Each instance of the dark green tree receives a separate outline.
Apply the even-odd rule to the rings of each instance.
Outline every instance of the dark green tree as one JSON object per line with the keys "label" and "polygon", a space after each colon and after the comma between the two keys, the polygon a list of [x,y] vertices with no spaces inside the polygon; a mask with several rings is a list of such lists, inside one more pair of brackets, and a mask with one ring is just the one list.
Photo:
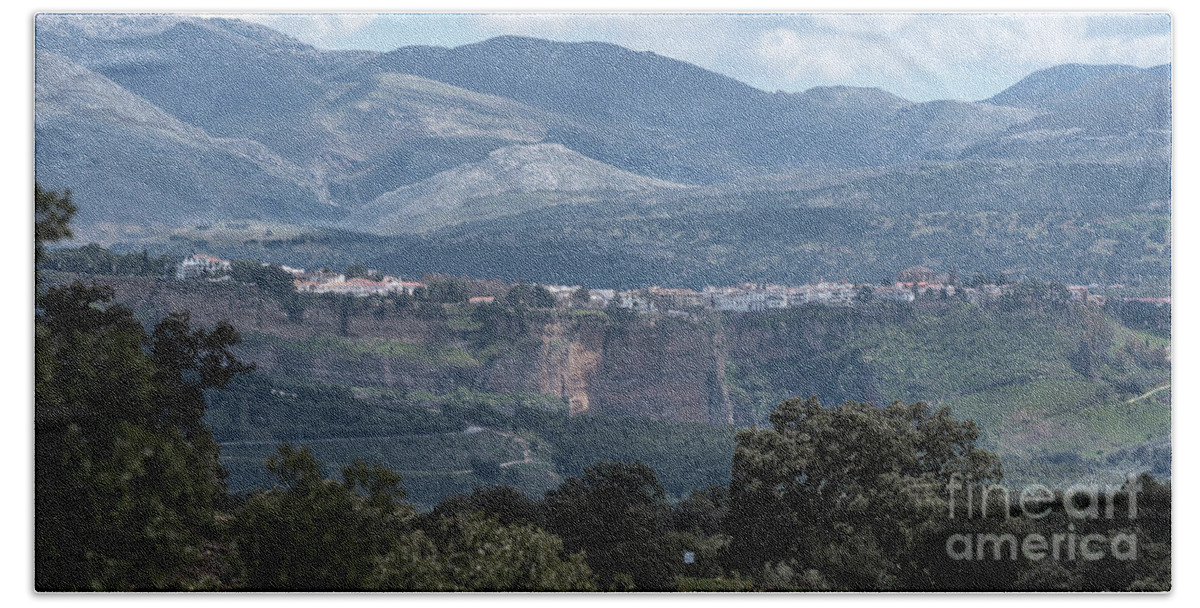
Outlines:
{"label": "dark green tree", "polygon": [[565,554],[561,538],[529,525],[506,525],[477,513],[441,518],[427,531],[421,530],[405,535],[395,550],[379,559],[365,587],[375,590],[456,591],[589,591],[595,589],[593,576],[581,553]]}
{"label": "dark green tree", "polygon": [[467,282],[460,278],[445,276],[431,276],[424,279],[426,286],[422,293],[424,298],[430,302],[437,303],[460,303],[468,301],[470,294],[470,287]]}
{"label": "dark green tree", "polygon": [[[779,588],[893,589],[923,589],[929,582],[923,574],[926,540],[937,537],[939,518],[945,517],[944,488],[954,475],[977,484],[1000,477],[998,459],[974,445],[979,435],[974,423],[956,421],[945,408],[933,413],[925,403],[904,404],[897,402],[885,408],[851,401],[834,408],[822,408],[816,398],[785,400],[770,416],[771,428],[741,431],[734,457],[726,529],[733,538],[727,567],[745,574],[754,573]],[[781,580],[783,571],[792,572],[790,580]]]}
{"label": "dark green tree", "polygon": [[551,591],[592,589],[592,576],[581,555],[565,555],[561,539],[528,524],[505,525],[480,513],[458,513],[448,517],[431,516],[428,525],[421,526],[414,507],[404,503],[400,477],[390,470],[357,461],[343,469],[341,482],[323,478],[319,464],[306,447],[297,450],[285,445],[266,464],[278,483],[273,489],[252,494],[232,526],[235,546],[244,566],[246,588],[259,590]]}
{"label": "dark green tree", "polygon": [[246,587],[255,590],[361,590],[377,556],[393,550],[404,534],[409,531],[416,514],[411,506],[400,501],[404,495],[399,476],[384,468],[356,462],[342,470],[342,481],[324,479],[319,463],[307,448],[296,449],[284,444],[267,462],[267,468],[276,479],[275,488],[253,494],[239,512],[231,530],[234,544],[244,566]]}
{"label": "dark green tree", "polygon": [[202,420],[205,390],[225,385],[234,374],[249,369],[228,350],[240,340],[236,331],[224,324],[211,331],[191,328],[186,314],[173,314],[159,323],[151,339],[129,309],[112,303],[113,291],[107,287],[76,283],[48,290],[40,299],[35,321],[36,371],[35,382],[35,516],[36,578],[38,589],[163,589],[203,585],[195,567],[207,542],[214,538],[214,505],[224,497],[223,470],[219,465],[217,447]]}
{"label": "dark green tree", "polygon": [[860,285],[855,291],[854,302],[860,304],[865,304],[874,300],[874,289],[869,285]]}
{"label": "dark green tree", "polygon": [[548,529],[561,537],[568,551],[583,551],[602,588],[620,587],[622,581],[630,581],[640,590],[668,590],[674,588],[675,567],[680,558],[670,537],[670,511],[663,488],[652,469],[642,462],[624,463],[604,462],[587,467],[581,477],[571,477],[546,494],[543,506]]}
{"label": "dark green tree", "polygon": [[346,279],[359,278],[367,277],[368,269],[363,264],[351,264],[344,269],[343,273]]}
{"label": "dark green tree", "polygon": [[451,496],[441,501],[431,514],[434,518],[447,518],[466,513],[481,513],[487,516],[496,518],[501,524],[508,525],[521,524],[540,525],[540,515],[538,504],[519,490],[509,486],[495,486],[484,488],[477,488],[470,493]]}
{"label": "dark green tree", "polygon": [[553,308],[556,302],[554,297],[550,292],[540,285],[531,285],[524,283],[518,283],[510,288],[504,299],[504,303],[510,306],[536,308]]}
{"label": "dark green tree", "polygon": [[69,222],[77,210],[71,199],[71,190],[56,191],[52,190],[43,190],[35,180],[35,264],[41,260],[45,244],[72,237]]}
{"label": "dark green tree", "polygon": [[256,260],[243,259],[232,261],[230,275],[235,281],[255,285],[264,292],[276,299],[283,308],[291,321],[302,321],[306,302],[296,290],[294,277],[278,265],[270,264],[264,264]]}
{"label": "dark green tree", "polygon": [[[225,497],[224,472],[219,463],[217,447],[203,421],[204,391],[225,386],[234,375],[250,369],[229,351],[241,338],[231,326],[223,323],[213,330],[193,329],[186,313],[172,314],[158,323],[151,338],[129,308],[113,303],[114,291],[106,286],[77,282],[38,293],[35,305],[35,586],[41,590],[193,588],[220,585],[214,574],[199,567],[215,537],[215,505]],[[70,236],[69,217],[76,211],[68,193],[46,192],[35,184],[35,243],[40,256],[44,244]]]}

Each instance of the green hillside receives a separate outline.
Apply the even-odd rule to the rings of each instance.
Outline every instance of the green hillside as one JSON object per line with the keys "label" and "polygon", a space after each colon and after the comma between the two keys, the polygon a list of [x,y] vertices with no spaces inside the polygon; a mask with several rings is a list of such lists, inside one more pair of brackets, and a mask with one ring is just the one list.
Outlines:
{"label": "green hillside", "polygon": [[[645,461],[656,469],[672,497],[727,481],[735,427],[766,423],[766,414],[782,399],[816,393],[826,404],[850,400],[931,402],[980,425],[983,445],[1001,455],[1008,479],[1057,481],[1096,476],[1115,480],[1134,470],[1154,470],[1156,475],[1169,475],[1170,397],[1169,341],[1148,331],[1129,329],[1108,312],[1037,301],[1022,304],[1010,299],[985,305],[933,298],[904,306],[881,303],[852,309],[808,307],[765,313],[718,315],[695,322],[671,321],[672,331],[722,332],[729,350],[724,377],[737,426],[654,419],[661,405],[645,401],[641,417],[625,417],[597,412],[569,417],[565,400],[555,395],[474,388],[526,348],[506,338],[481,339],[481,323],[462,306],[432,323],[443,328],[434,344],[373,337],[286,337],[264,332],[248,332],[246,346],[253,352],[273,352],[273,371],[242,379],[229,390],[213,394],[209,418],[235,489],[247,489],[265,481],[261,463],[280,441],[309,446],[333,471],[357,457],[380,461],[402,472],[416,504],[430,506],[446,495],[504,483],[536,495],[595,461]],[[397,378],[435,388],[389,389],[375,372],[381,360]],[[624,319],[608,340],[620,340],[645,319]],[[531,329],[555,317],[544,312],[524,319]],[[566,334],[559,345],[583,338]],[[606,322],[604,312],[584,316]]]}
{"label": "green hillside", "polygon": [[[825,403],[867,397],[879,402],[923,400],[950,408],[958,418],[974,420],[982,430],[983,444],[1005,459],[1006,474],[1019,480],[1051,475],[1057,480],[1082,475],[1124,476],[1118,469],[1130,466],[1125,457],[1112,454],[1170,441],[1170,340],[1128,328],[1108,314],[1092,309],[1056,311],[1003,310],[1003,306],[983,307],[966,304],[942,304],[943,308],[889,315],[821,309],[806,309],[740,317],[734,324],[737,335],[757,330],[774,335],[780,347],[777,351],[747,350],[731,354],[733,395],[748,409],[763,412],[788,395],[818,394]],[[1159,454],[1142,463],[1169,476],[1169,461]],[[1088,357],[1084,345],[1093,342],[1096,354]]]}

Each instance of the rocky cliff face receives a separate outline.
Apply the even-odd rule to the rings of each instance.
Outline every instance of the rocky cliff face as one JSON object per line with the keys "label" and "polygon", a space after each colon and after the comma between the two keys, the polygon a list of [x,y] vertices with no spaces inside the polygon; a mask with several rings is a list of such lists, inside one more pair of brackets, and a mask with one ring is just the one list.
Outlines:
{"label": "rocky cliff face", "polygon": [[627,326],[613,326],[596,317],[578,318],[558,318],[537,324],[529,330],[537,339],[522,351],[510,352],[488,364],[486,389],[507,392],[538,392],[559,397],[568,402],[572,416],[584,412],[728,424],[734,419],[725,378],[726,356],[723,334],[703,325],[687,321],[639,319]]}
{"label": "rocky cliff face", "polygon": [[600,372],[595,383],[593,399],[597,411],[619,415],[646,416],[667,419],[719,423],[731,422],[732,416],[724,374],[724,353],[711,328],[687,321],[672,319],[639,319],[636,326],[610,331],[606,336]]}
{"label": "rocky cliff face", "polygon": [[380,314],[362,306],[348,313],[344,324],[337,302],[318,300],[307,307],[303,324],[291,323],[275,300],[250,287],[230,284],[191,283],[122,277],[110,282],[118,289],[117,299],[133,307],[148,322],[174,310],[190,310],[195,324],[209,326],[227,319],[245,335],[238,354],[263,372],[353,386],[445,392],[459,386],[504,393],[540,393],[564,398],[572,414],[593,413],[729,424],[734,418],[726,379],[727,341],[720,325],[681,319],[632,318],[618,325],[599,315],[531,314],[521,336],[481,347],[467,332],[453,329],[445,318],[421,318],[410,312]]}
{"label": "rocky cliff face", "polygon": [[604,326],[597,323],[577,323],[566,329],[561,321],[555,321],[541,327],[541,350],[539,354],[539,392],[558,396],[567,401],[572,415],[589,411],[592,407],[592,397],[604,363]]}

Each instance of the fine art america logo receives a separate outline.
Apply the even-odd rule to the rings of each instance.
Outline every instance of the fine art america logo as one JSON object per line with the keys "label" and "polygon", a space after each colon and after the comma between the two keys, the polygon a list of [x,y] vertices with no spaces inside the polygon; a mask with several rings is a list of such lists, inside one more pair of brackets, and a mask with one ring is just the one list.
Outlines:
{"label": "fine art america logo", "polygon": [[[1058,511],[1066,518],[1065,529],[1030,532],[1021,537],[1011,532],[961,532],[950,535],[944,544],[947,555],[955,561],[1015,560],[1096,561],[1109,557],[1123,561],[1137,560],[1137,534],[1116,530],[1099,533],[1092,524],[1100,520],[1132,522],[1138,517],[1137,499],[1143,483],[1132,474],[1124,486],[1076,484],[1058,494],[1042,484],[1031,484],[1016,491],[998,484],[972,484],[956,474],[947,486],[950,519],[980,522],[991,515],[992,521],[1023,518],[1032,522],[1042,520]],[[1088,531],[1077,530],[1077,523]]]}

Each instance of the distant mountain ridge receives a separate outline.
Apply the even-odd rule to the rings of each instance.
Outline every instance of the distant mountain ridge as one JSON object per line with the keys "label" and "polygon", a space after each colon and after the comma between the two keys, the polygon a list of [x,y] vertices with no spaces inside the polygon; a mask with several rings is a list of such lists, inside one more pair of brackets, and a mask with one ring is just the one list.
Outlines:
{"label": "distant mountain ridge", "polygon": [[309,221],[333,218],[332,208],[321,200],[312,177],[254,141],[214,138],[199,128],[181,122],[145,100],[60,55],[38,51],[35,96],[35,171],[40,182],[69,186],[82,203],[79,218],[83,222],[160,222],[169,224],[185,217],[208,220],[253,218],[280,221]]}
{"label": "distant mountain ridge", "polygon": [[[599,42],[568,43],[508,35],[454,48],[404,47],[387,53],[321,50],[260,25],[235,20],[174,16],[39,15],[36,24],[38,82],[36,168],[45,187],[72,187],[88,212],[81,221],[151,219],[168,224],[242,216],[304,224],[421,231],[462,222],[447,210],[486,200],[491,208],[468,215],[471,221],[517,215],[571,201],[686,196],[676,185],[708,185],[730,191],[759,188],[772,176],[816,172],[830,176],[864,170],[903,171],[914,163],[975,161],[1000,164],[1090,163],[1160,167],[1170,161],[1171,67],[1062,65],[1036,72],[987,100],[914,103],[878,89],[822,86],[799,93],[769,93],[682,61]],[[529,171],[499,170],[493,154],[502,156],[530,163]],[[92,91],[72,95],[64,60],[80,69],[79,85]],[[529,189],[529,175],[558,175],[549,188]]]}
{"label": "distant mountain ridge", "polygon": [[1056,106],[1055,99],[1077,92],[1098,81],[1107,78],[1154,72],[1156,68],[1137,68],[1133,66],[1117,64],[1100,65],[1090,64],[1063,64],[1034,72],[984,102],[991,104],[1030,108],[1049,109]]}

